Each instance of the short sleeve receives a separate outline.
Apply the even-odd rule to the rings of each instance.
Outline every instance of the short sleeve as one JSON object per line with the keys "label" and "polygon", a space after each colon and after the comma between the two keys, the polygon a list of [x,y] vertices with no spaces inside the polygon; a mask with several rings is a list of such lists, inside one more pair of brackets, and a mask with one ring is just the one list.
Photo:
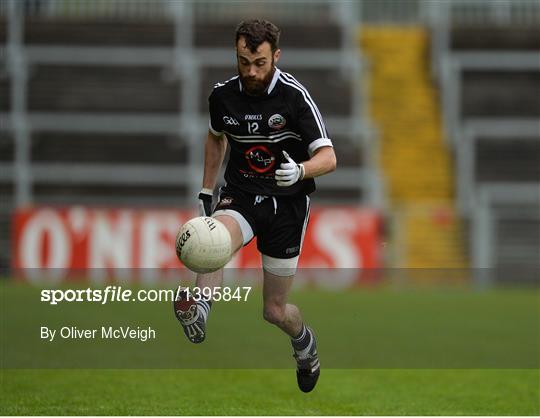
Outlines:
{"label": "short sleeve", "polygon": [[217,98],[214,90],[209,97],[208,101],[209,103],[209,130],[215,135],[220,137],[223,133],[224,128],[223,125],[223,115],[221,115],[220,107],[218,104],[218,98]]}
{"label": "short sleeve", "polygon": [[307,90],[299,91],[297,102],[297,120],[299,133],[304,141],[308,144],[308,150],[310,156],[319,148],[325,146],[333,146],[322,117],[315,103],[307,91]]}

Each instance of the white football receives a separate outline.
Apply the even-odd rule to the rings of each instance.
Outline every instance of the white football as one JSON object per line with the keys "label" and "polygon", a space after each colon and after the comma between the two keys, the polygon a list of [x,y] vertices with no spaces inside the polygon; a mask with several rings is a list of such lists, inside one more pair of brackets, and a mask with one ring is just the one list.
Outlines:
{"label": "white football", "polygon": [[223,223],[213,218],[202,216],[191,219],[180,228],[176,238],[176,253],[181,262],[189,269],[198,273],[209,273],[218,270],[226,265],[231,258],[232,252],[230,233]]}

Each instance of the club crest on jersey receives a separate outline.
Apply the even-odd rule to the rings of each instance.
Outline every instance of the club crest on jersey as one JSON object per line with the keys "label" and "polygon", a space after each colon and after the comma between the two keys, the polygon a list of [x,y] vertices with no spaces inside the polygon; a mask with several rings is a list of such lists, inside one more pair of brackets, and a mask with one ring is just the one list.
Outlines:
{"label": "club crest on jersey", "polygon": [[286,120],[282,115],[278,114],[274,114],[269,118],[268,123],[269,127],[273,129],[281,129],[285,126],[286,122]]}

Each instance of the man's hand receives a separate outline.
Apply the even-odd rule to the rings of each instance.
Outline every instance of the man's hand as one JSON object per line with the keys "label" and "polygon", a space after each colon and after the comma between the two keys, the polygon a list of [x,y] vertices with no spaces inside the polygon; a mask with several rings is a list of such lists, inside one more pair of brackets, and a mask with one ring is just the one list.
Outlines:
{"label": "man's hand", "polygon": [[198,196],[199,202],[199,216],[206,216],[210,217],[212,214],[212,208],[213,192],[209,189],[203,188]]}
{"label": "man's hand", "polygon": [[275,178],[278,186],[283,187],[287,187],[292,185],[298,181],[303,179],[305,172],[303,164],[298,164],[290,157],[286,151],[282,151],[285,158],[286,158],[287,162],[280,165],[280,169],[276,170],[275,174]]}

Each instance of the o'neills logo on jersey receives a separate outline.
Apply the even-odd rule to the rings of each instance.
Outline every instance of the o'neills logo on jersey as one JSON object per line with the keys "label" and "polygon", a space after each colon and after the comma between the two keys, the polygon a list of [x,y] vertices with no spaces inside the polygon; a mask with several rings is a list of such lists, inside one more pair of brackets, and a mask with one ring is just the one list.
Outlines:
{"label": "o'neills logo on jersey", "polygon": [[233,199],[230,197],[224,197],[219,201],[218,206],[223,206],[230,205],[232,203]]}
{"label": "o'neills logo on jersey", "polygon": [[269,118],[268,123],[269,127],[273,129],[281,129],[285,126],[286,122],[286,120],[282,115],[278,114],[274,114]]}
{"label": "o'neills logo on jersey", "polygon": [[253,170],[258,173],[264,173],[270,171],[275,164],[276,160],[275,156],[268,150],[268,148],[262,145],[257,145],[245,151],[245,157],[248,163],[249,167]]}
{"label": "o'neills logo on jersey", "polygon": [[248,115],[245,115],[244,121],[255,121],[262,120],[262,114],[252,114]]}

